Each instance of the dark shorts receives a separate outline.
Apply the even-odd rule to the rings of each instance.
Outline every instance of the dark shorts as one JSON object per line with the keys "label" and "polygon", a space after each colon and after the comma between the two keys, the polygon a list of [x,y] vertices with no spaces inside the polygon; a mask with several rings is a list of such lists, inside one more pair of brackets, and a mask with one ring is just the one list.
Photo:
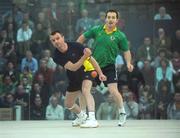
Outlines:
{"label": "dark shorts", "polygon": [[79,72],[69,77],[69,85],[67,89],[68,92],[74,92],[82,89],[82,84],[83,80],[89,80],[93,81],[95,79],[91,76],[91,72],[93,71],[84,72],[83,70],[83,72]]}
{"label": "dark shorts", "polygon": [[[101,68],[101,69],[103,73],[107,78],[107,81],[104,81],[105,86],[107,86],[107,84],[112,83],[117,83],[118,79],[117,78],[117,73],[115,67],[115,66],[116,65],[113,64],[109,65],[105,67]],[[98,78],[97,76],[96,81],[99,86],[101,82]]]}

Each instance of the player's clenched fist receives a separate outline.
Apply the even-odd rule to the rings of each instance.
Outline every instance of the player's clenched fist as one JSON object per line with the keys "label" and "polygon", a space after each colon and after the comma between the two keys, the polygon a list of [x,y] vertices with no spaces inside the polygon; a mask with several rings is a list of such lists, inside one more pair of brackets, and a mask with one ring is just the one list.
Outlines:
{"label": "player's clenched fist", "polygon": [[84,55],[87,57],[91,56],[92,53],[90,49],[89,48],[85,48],[84,51]]}

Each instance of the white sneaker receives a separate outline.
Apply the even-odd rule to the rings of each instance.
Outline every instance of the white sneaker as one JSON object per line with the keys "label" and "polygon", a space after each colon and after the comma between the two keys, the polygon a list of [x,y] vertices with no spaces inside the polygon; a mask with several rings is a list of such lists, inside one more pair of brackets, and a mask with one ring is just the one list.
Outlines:
{"label": "white sneaker", "polygon": [[75,127],[79,126],[86,121],[87,117],[87,114],[85,113],[84,112],[83,117],[79,118],[78,116],[75,120],[72,121],[72,126]]}
{"label": "white sneaker", "polygon": [[119,121],[118,126],[124,126],[124,125],[126,122],[126,115],[127,117],[126,113],[120,113],[119,116]]}
{"label": "white sneaker", "polygon": [[99,122],[98,124],[97,120],[93,120],[88,118],[85,122],[86,123],[81,124],[80,127],[83,128],[95,128],[99,127]]}

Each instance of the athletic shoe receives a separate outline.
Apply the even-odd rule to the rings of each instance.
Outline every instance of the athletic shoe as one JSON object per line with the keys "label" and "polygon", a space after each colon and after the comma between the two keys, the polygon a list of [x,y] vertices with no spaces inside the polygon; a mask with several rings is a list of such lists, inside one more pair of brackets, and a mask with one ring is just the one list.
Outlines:
{"label": "athletic shoe", "polygon": [[93,120],[88,118],[85,122],[86,123],[81,124],[80,127],[83,128],[95,128],[99,127],[99,122],[98,124],[97,120]]}
{"label": "athletic shoe", "polygon": [[126,115],[127,117],[126,113],[120,113],[119,116],[119,121],[118,126],[124,126],[124,125],[126,122]]}
{"label": "athletic shoe", "polygon": [[87,117],[87,114],[85,112],[82,117],[79,118],[78,116],[75,120],[72,121],[72,126],[75,127],[79,126],[86,121]]}

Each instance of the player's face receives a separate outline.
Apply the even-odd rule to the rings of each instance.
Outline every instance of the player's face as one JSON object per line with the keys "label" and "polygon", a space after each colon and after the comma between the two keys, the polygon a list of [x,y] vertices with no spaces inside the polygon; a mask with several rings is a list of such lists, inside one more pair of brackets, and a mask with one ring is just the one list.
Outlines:
{"label": "player's face", "polygon": [[115,12],[108,12],[105,20],[106,24],[109,28],[115,27],[118,21],[117,17]]}
{"label": "player's face", "polygon": [[64,41],[64,37],[59,33],[55,33],[55,34],[50,36],[50,39],[54,47],[58,49],[62,52],[65,52],[67,50],[67,46],[65,42]]}

